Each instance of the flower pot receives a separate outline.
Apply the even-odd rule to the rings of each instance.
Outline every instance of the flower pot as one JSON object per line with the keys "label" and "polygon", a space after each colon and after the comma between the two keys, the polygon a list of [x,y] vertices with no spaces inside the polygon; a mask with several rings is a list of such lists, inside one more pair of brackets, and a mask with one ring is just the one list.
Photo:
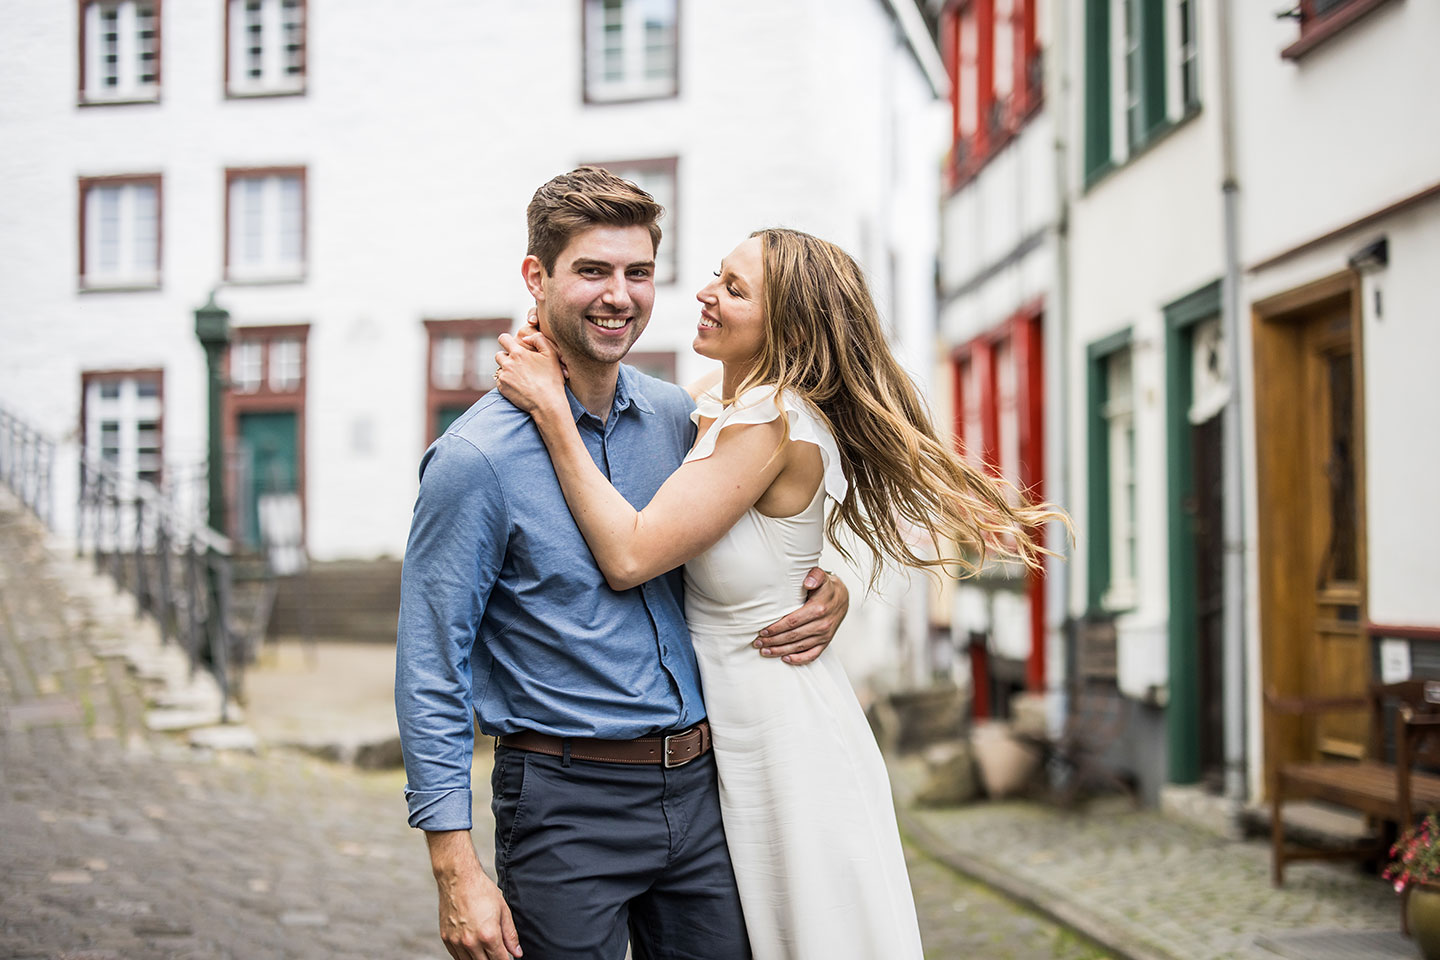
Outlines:
{"label": "flower pot", "polygon": [[1022,792],[1032,781],[1038,771],[1041,757],[1036,748],[1016,737],[1008,723],[993,720],[976,724],[971,734],[971,743],[975,758],[986,793],[993,799],[1001,799]]}
{"label": "flower pot", "polygon": [[1440,960],[1440,886],[1423,883],[1414,883],[1407,889],[1406,918],[1409,931],[1425,960]]}

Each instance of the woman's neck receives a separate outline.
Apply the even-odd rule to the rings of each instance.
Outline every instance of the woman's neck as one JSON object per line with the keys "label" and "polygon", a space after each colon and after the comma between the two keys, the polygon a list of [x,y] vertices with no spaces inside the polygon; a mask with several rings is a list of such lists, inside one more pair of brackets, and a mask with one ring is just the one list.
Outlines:
{"label": "woman's neck", "polygon": [[736,399],[739,388],[753,369],[753,363],[740,363],[724,362],[723,367],[723,372],[721,384],[721,397],[722,403],[729,403]]}

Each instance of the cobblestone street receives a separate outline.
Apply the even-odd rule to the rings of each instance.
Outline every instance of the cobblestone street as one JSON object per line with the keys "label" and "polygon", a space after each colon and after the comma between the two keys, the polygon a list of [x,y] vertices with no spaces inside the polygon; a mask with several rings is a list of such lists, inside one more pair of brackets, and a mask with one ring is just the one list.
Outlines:
{"label": "cobblestone street", "polygon": [[[434,927],[435,896],[421,837],[406,826],[401,772],[366,772],[282,750],[262,749],[257,755],[194,749],[173,736],[146,731],[140,686],[119,660],[93,655],[104,628],[56,580],[32,521],[0,506],[0,906],[0,959],[88,960],[330,958],[444,958]],[[911,867],[929,958],[1090,960],[1106,954],[911,849]],[[476,828],[483,859],[488,859],[489,825],[483,791],[477,795]],[[486,775],[483,750],[477,758],[478,781]]]}

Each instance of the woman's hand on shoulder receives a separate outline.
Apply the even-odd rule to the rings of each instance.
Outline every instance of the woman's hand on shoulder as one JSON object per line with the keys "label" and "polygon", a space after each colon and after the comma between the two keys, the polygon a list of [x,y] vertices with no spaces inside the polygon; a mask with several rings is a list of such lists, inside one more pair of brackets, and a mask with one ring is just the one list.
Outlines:
{"label": "woman's hand on shoulder", "polygon": [[535,330],[517,335],[502,334],[499,339],[501,348],[496,354],[495,382],[501,393],[515,405],[533,416],[551,412],[569,412],[569,403],[565,396],[565,373],[556,347],[542,334]]}

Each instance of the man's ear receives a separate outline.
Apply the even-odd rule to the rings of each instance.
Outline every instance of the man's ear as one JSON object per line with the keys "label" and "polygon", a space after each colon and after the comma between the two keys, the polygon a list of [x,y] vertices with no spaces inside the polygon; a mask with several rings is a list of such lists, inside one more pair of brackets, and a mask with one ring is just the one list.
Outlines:
{"label": "man's ear", "polygon": [[545,269],[536,255],[527,255],[522,262],[522,276],[529,292],[539,305],[545,300],[542,282],[546,275]]}

